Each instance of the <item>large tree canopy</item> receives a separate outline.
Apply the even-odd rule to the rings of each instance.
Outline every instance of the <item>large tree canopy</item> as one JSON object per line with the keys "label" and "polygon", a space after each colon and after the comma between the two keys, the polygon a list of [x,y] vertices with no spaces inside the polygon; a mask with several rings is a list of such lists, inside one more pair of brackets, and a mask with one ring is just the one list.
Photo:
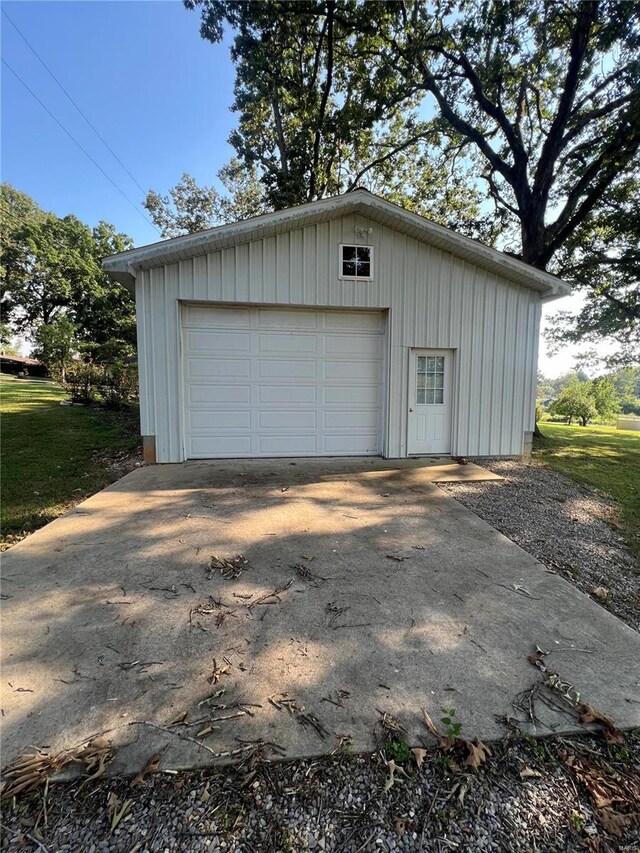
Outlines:
{"label": "large tree canopy", "polygon": [[101,261],[106,256],[132,247],[132,240],[107,223],[101,221],[93,230],[71,214],[62,218],[42,210],[29,196],[4,183],[0,189],[0,221],[2,233],[1,262],[1,287],[3,318],[16,331],[34,337],[39,327],[53,323],[64,315],[75,325],[78,341],[91,357],[100,358],[103,349],[123,355],[132,353],[135,346],[135,311],[133,299],[127,290],[109,279],[102,270]]}
{"label": "large tree canopy", "polygon": [[[393,88],[394,72],[391,68],[388,87],[380,82],[377,97],[364,97],[370,56],[384,47],[378,31],[377,17],[387,18],[387,3],[377,0],[367,3],[306,0],[297,3],[274,0],[259,3],[186,0],[188,9],[201,8],[201,35],[214,43],[221,39],[225,25],[235,32],[231,51],[236,70],[234,110],[238,113],[238,125],[229,140],[238,155],[220,176],[229,196],[220,196],[214,188],[198,186],[188,174],[165,196],[150,192],[146,207],[165,234],[182,233],[270,209],[278,209],[340,193],[361,185],[426,215],[440,223],[474,235],[485,230],[487,223],[479,221],[479,194],[463,168],[453,174],[443,167],[444,152],[438,149],[439,132],[418,113],[418,101]],[[238,176],[243,168],[252,180],[241,185]]]}
{"label": "large tree canopy", "polygon": [[[308,2],[185,0],[186,8],[201,10],[201,36],[215,43],[221,40],[225,27],[233,30],[232,57],[236,66],[235,104],[240,120],[230,140],[245,165],[257,169],[268,203],[276,208],[332,194],[369,181],[380,191],[415,206],[427,215],[449,211],[447,223],[493,242],[539,268],[561,273],[587,293],[587,307],[572,325],[561,324],[569,338],[613,333],[621,337],[638,328],[640,316],[633,265],[637,267],[638,223],[626,211],[638,208],[638,153],[640,145],[640,3],[629,0],[556,0],[450,0],[361,3],[356,0],[312,0]],[[476,204],[479,191],[486,200],[479,217]],[[624,235],[616,229],[615,217],[624,225]]]}

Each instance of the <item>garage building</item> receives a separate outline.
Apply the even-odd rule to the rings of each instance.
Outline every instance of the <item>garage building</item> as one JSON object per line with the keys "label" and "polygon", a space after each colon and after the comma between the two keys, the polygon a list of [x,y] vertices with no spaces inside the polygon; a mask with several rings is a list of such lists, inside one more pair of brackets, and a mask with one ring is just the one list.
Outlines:
{"label": "garage building", "polygon": [[135,291],[138,328],[141,422],[146,460],[161,462],[230,457],[381,455],[392,458],[416,455],[519,456],[528,452],[533,428],[541,303],[569,294],[570,288],[559,279],[405,210],[360,188],[353,192],[120,253],[103,261],[109,275]]}

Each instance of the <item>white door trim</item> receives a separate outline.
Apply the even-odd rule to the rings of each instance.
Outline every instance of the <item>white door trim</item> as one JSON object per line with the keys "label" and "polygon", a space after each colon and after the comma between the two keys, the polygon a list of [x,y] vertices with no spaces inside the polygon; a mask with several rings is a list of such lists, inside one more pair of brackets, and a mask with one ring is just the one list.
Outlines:
{"label": "white door trim", "polygon": [[[449,455],[452,450],[452,436],[454,389],[454,351],[450,349],[420,348],[410,348],[409,354],[407,434],[407,456],[436,455]],[[444,358],[442,403],[436,402],[429,404],[419,405],[417,401],[417,359],[422,356]]]}

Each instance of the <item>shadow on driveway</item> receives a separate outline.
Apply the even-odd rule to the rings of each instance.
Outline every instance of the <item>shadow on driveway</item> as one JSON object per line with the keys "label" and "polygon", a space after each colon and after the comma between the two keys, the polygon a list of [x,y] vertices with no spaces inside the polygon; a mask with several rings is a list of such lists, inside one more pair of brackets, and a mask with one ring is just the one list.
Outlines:
{"label": "shadow on driveway", "polygon": [[[613,716],[621,728],[640,724],[639,682],[640,636],[432,484],[427,463],[329,459],[190,463],[138,469],[3,554],[2,688],[3,758],[6,763],[33,745],[59,751],[107,729],[118,750],[112,769],[117,772],[137,772],[152,752],[165,749],[163,767],[181,768],[209,764],[215,754],[236,748],[239,740],[265,739],[279,744],[289,758],[333,751],[342,736],[350,736],[354,751],[371,750],[378,712],[390,712],[406,726],[411,744],[425,736],[420,707],[437,720],[442,707],[455,708],[465,736],[489,739],[505,733],[495,717],[513,715],[512,700],[541,676],[526,660],[537,644],[553,652],[548,662],[589,702]],[[244,554],[249,562],[237,579],[230,581],[208,567],[212,556]],[[200,745],[132,722],[171,723],[186,712],[188,725],[173,730],[192,737],[211,724]],[[325,736],[268,700],[290,699],[319,721]],[[547,713],[546,724],[559,732],[575,728],[569,717]],[[235,707],[213,710],[202,701],[224,689],[211,703]],[[240,714],[239,703],[249,712],[209,724],[208,718]],[[215,658],[219,679],[211,683]]]}

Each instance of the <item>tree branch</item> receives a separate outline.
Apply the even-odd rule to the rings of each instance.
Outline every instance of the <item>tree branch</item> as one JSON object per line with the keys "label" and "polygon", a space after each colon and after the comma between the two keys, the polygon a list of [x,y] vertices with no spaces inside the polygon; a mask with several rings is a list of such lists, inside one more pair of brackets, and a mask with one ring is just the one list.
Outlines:
{"label": "tree branch", "polygon": [[533,185],[533,195],[537,198],[546,200],[554,175],[554,167],[561,148],[564,131],[569,120],[577,91],[582,66],[587,50],[590,34],[598,13],[598,3],[591,0],[581,0],[572,37],[570,49],[570,59],[558,108],[547,137],[542,147]]}
{"label": "tree branch", "polygon": [[320,51],[325,29],[327,38],[327,66],[325,82],[322,93],[313,146],[313,151],[309,190],[309,200],[313,200],[316,194],[317,178],[321,137],[328,100],[333,83],[333,28],[335,8],[335,0],[327,0],[327,12],[326,25],[323,30],[318,48]]}

